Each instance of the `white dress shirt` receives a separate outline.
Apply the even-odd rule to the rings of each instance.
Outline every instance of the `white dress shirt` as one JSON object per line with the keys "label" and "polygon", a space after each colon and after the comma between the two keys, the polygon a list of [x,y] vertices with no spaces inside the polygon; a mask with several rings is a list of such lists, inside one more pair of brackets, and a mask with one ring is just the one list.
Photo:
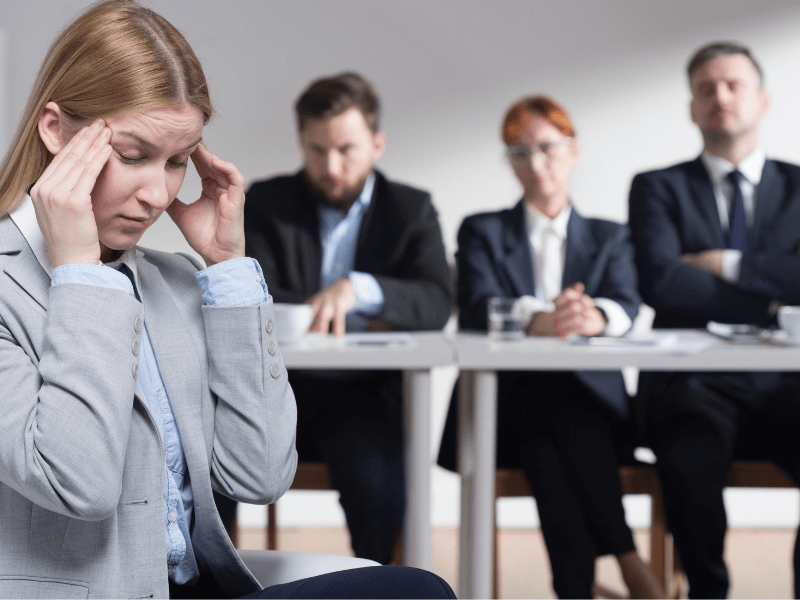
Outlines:
{"label": "white dress shirt", "polygon": [[[758,149],[735,165],[723,158],[714,155],[705,150],[702,154],[701,158],[711,180],[714,192],[721,225],[724,232],[729,232],[729,215],[733,197],[733,187],[727,175],[737,169],[743,175],[740,179],[740,185],[747,221],[748,229],[753,225],[758,188],[766,158],[762,150]],[[740,273],[742,254],[740,250],[724,249],[722,260],[722,278],[729,283],[735,283],[738,279]]]}
{"label": "white dress shirt", "polygon": [[[553,300],[562,292],[567,240],[567,229],[572,207],[568,205],[552,219],[524,202],[526,227],[531,254],[533,258],[535,296],[523,296],[518,299],[515,310],[523,314],[527,323],[536,312],[554,312]],[[594,298],[593,303],[606,315],[607,323],[601,335],[618,336],[628,332],[633,322],[617,301],[606,298]]]}

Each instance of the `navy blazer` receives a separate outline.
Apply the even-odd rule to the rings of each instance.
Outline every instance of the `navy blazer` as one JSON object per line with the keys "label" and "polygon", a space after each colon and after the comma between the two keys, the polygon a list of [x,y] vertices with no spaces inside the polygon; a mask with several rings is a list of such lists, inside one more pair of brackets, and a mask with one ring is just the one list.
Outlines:
{"label": "navy blazer", "polygon": [[[534,264],[528,241],[523,202],[521,200],[514,208],[471,216],[465,219],[458,233],[459,248],[456,255],[458,270],[458,299],[460,326],[465,329],[487,330],[487,304],[490,297],[519,297],[525,295],[535,295]],[[609,298],[619,303],[632,320],[637,315],[640,303],[632,246],[627,226],[600,219],[583,218],[573,207],[567,226],[566,255],[561,289],[581,281],[588,296]],[[582,371],[575,373],[599,398],[622,416],[627,415],[628,399],[620,372]]]}
{"label": "navy blazer", "polygon": [[640,174],[633,179],[630,195],[629,221],[635,246],[640,289],[645,302],[656,310],[655,327],[704,327],[709,320],[732,323],[770,324],[774,318],[769,311],[773,300],[795,305],[800,302],[800,166],[772,160],[766,161],[757,193],[753,228],[751,237],[753,253],[743,256],[739,279],[733,285],[709,273],[682,263],[681,254],[726,247],[726,237],[722,228],[711,181],[701,158],[664,169]]}
{"label": "navy blazer", "polygon": [[[459,319],[462,329],[487,330],[487,304],[490,297],[517,297],[535,294],[534,264],[529,245],[523,201],[514,207],[497,212],[478,214],[466,218],[459,229],[457,254]],[[588,296],[608,298],[618,302],[632,319],[637,315],[640,303],[631,240],[626,226],[605,220],[584,218],[573,208],[568,222],[565,263],[561,288],[580,282],[584,283]],[[601,402],[623,418],[628,416],[629,400],[620,371],[579,371],[574,374],[592,391]],[[457,385],[453,393],[443,433],[437,463],[445,468],[455,470],[457,463],[457,414],[458,390]],[[498,466],[519,467],[501,445],[503,441],[499,434],[497,456]],[[516,377],[517,373],[501,371],[498,375],[499,388]]]}

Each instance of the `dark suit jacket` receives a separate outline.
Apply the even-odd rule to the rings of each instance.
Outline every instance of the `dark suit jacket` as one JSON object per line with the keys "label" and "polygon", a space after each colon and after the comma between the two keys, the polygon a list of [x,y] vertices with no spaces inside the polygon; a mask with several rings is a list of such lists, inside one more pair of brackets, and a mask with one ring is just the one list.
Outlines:
{"label": "dark suit jacket", "polygon": [[[466,218],[458,234],[459,249],[456,256],[458,267],[458,297],[460,326],[465,329],[487,330],[487,304],[490,297],[516,297],[535,294],[534,263],[530,251],[525,223],[524,207],[521,201],[513,209],[476,215]],[[626,226],[605,220],[584,218],[573,208],[567,227],[567,245],[562,288],[582,281],[589,296],[609,298],[619,303],[632,319],[637,315],[640,302],[638,293],[632,246]],[[627,413],[627,398],[620,372],[580,371],[575,374],[606,403],[623,416]]]}
{"label": "dark suit jacket", "polygon": [[752,239],[753,253],[742,258],[740,277],[735,284],[730,284],[708,273],[680,262],[681,254],[726,247],[711,181],[700,158],[693,161],[638,175],[633,180],[630,195],[630,225],[635,245],[641,292],[645,302],[656,310],[655,327],[704,327],[709,320],[733,323],[769,324],[772,320],[769,310],[772,299],[794,305],[800,302],[800,166],[771,160],[766,161],[757,193]]}
{"label": "dark suit jacket", "polygon": [[[633,179],[630,195],[630,225],[635,246],[641,293],[646,303],[656,310],[654,328],[704,328],[709,320],[732,323],[751,323],[765,326],[775,321],[769,310],[773,299],[788,304],[800,304],[800,166],[771,160],[766,161],[757,193],[753,228],[751,237],[752,253],[742,257],[740,277],[733,285],[709,273],[682,263],[681,254],[726,247],[711,181],[701,158],[664,169],[640,174]],[[751,408],[759,408],[760,396],[747,391],[768,389],[776,384],[776,374],[760,373],[756,374],[719,374],[713,375]],[[650,399],[661,394],[672,373],[641,373],[637,403],[639,427],[644,424]]]}
{"label": "dark suit jacket", "polygon": [[[492,297],[516,297],[535,294],[534,264],[529,245],[525,222],[524,206],[521,200],[514,208],[467,217],[460,228],[458,236],[459,249],[456,255],[458,268],[458,297],[460,326],[464,329],[487,330],[487,301]],[[637,315],[640,303],[632,247],[627,226],[600,219],[583,218],[573,207],[567,228],[567,244],[562,288],[578,282],[584,283],[588,296],[608,298],[618,302],[632,319]],[[574,374],[597,398],[620,416],[627,416],[629,399],[620,372],[579,371]],[[440,449],[439,464],[454,469],[457,416],[454,403],[458,394],[454,392]],[[499,387],[503,387],[503,377],[514,377],[513,373],[499,372]]]}
{"label": "dark suit jacket", "polygon": [[[446,259],[438,217],[427,192],[389,181],[377,171],[372,201],[362,221],[357,243],[354,270],[374,275],[382,289],[385,299],[384,309],[375,319],[398,330],[436,330],[445,325],[452,311],[454,293],[450,269]],[[276,302],[302,303],[319,290],[322,254],[315,194],[306,186],[302,171],[290,176],[283,176],[253,183],[247,191],[245,209],[246,254],[260,261],[269,291]]]}

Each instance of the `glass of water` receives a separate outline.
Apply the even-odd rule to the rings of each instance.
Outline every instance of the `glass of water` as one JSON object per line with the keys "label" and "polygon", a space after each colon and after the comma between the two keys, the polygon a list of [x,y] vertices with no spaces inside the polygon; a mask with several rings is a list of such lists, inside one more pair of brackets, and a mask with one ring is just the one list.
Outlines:
{"label": "glass of water", "polygon": [[518,340],[524,337],[525,324],[524,316],[519,309],[515,298],[504,298],[492,297],[488,303],[488,326],[490,339],[499,341]]}

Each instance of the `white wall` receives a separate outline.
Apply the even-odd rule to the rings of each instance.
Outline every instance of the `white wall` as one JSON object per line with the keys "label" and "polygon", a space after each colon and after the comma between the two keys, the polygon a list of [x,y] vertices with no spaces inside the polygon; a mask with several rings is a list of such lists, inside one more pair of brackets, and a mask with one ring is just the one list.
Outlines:
{"label": "white wall", "polygon": [[[204,64],[219,115],[204,134],[210,146],[221,157],[235,162],[248,181],[299,167],[291,105],[301,89],[313,78],[347,69],[359,70],[374,82],[383,99],[388,148],[379,165],[389,176],[431,190],[440,213],[448,253],[454,253],[456,231],[465,214],[512,205],[520,192],[502,158],[498,124],[507,106],[522,95],[543,92],[559,100],[572,114],[583,143],[583,156],[572,181],[574,204],[586,214],[627,220],[626,197],[632,174],[697,155],[701,142],[688,117],[684,64],[694,48],[710,40],[735,39],[750,45],[762,62],[774,103],[762,130],[768,154],[799,163],[800,95],[800,4],[787,0],[670,0],[543,1],[413,0],[382,2],[375,0],[152,0],[147,3],[182,30]],[[0,115],[0,136],[4,121],[15,125],[47,45],[59,29],[88,2],[82,0],[10,1],[0,2],[0,23],[8,33],[8,109]],[[763,508],[773,492],[731,501],[746,508],[744,522],[754,523],[767,514],[795,524],[799,515],[796,492],[779,493],[779,507]],[[457,522],[457,477],[435,470],[432,516],[438,525]],[[166,216],[145,235],[144,244],[168,250],[187,250],[187,246]],[[436,449],[453,373],[445,369],[435,375],[434,445]],[[312,512],[336,522],[335,498],[329,500],[331,511],[320,511],[316,493],[311,508],[291,511],[302,499],[283,502],[282,512],[292,524],[307,521]],[[500,520],[532,524],[529,508],[510,508]],[[198,196],[200,183],[190,175],[180,196],[185,200]]]}

